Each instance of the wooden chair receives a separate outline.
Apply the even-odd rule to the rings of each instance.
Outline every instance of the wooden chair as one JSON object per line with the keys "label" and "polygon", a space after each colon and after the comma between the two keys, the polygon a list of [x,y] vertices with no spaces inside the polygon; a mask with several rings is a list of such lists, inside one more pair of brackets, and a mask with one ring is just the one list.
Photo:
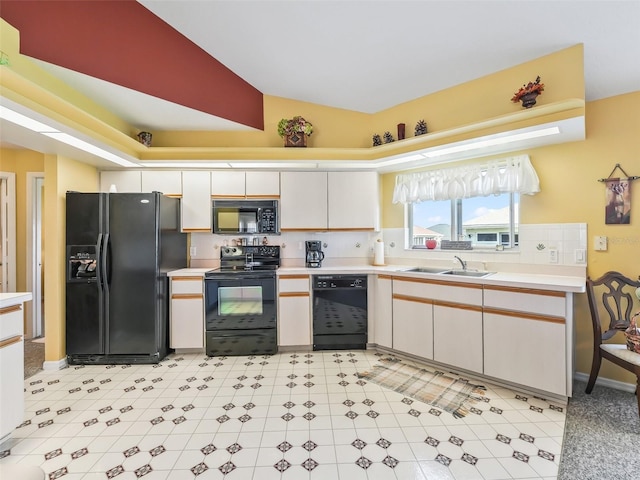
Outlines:
{"label": "wooden chair", "polygon": [[638,402],[638,412],[640,416],[640,355],[627,349],[626,342],[621,344],[602,342],[611,338],[619,332],[623,332],[628,326],[634,311],[640,310],[640,304],[636,296],[636,290],[640,285],[640,281],[635,281],[616,271],[609,271],[595,281],[587,277],[587,294],[591,316],[594,336],[594,345],[592,367],[586,390],[587,395],[592,392],[600,368],[602,357],[629,371],[636,375],[637,379],[636,395]]}

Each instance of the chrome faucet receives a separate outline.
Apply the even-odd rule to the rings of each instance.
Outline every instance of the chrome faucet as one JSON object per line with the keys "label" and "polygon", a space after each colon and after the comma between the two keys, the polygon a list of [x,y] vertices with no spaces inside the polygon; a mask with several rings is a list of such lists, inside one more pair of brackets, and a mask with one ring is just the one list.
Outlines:
{"label": "chrome faucet", "polygon": [[454,259],[458,260],[459,261],[461,265],[463,270],[466,270],[467,268],[467,263],[460,258],[461,257],[455,256],[454,255]]}

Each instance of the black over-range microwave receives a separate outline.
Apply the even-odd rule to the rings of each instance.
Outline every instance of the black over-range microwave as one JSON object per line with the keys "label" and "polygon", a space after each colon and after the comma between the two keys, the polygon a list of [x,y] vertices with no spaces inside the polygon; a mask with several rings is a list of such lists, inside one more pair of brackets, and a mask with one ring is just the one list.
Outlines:
{"label": "black over-range microwave", "polygon": [[278,200],[213,200],[213,234],[249,234],[270,235],[279,234]]}

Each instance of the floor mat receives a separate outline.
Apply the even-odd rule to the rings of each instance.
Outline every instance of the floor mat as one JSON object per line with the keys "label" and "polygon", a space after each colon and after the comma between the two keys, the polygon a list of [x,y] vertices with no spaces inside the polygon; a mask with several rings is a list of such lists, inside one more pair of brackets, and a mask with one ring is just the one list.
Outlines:
{"label": "floor mat", "polygon": [[470,410],[477,401],[482,401],[486,388],[480,385],[471,384],[465,380],[448,377],[441,372],[429,370],[404,363],[400,359],[390,358],[381,358],[379,364],[374,366],[370,371],[358,372],[357,376],[415,399],[424,402],[453,414],[458,419],[468,414]]}

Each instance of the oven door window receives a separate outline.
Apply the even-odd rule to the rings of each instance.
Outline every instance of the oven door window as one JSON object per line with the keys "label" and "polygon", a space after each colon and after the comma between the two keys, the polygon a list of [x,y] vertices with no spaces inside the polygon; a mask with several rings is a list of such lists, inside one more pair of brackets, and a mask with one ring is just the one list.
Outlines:
{"label": "oven door window", "polygon": [[230,316],[263,315],[263,299],[262,286],[227,286],[218,288],[218,316]]}

